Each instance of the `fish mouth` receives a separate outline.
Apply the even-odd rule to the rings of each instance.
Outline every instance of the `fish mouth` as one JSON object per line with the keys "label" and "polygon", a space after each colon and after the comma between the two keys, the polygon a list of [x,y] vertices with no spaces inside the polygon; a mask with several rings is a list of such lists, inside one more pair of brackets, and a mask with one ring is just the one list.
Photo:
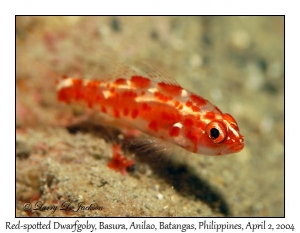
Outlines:
{"label": "fish mouth", "polygon": [[244,143],[240,143],[236,145],[234,145],[232,149],[236,151],[237,152],[241,151],[244,147]]}
{"label": "fish mouth", "polygon": [[239,142],[241,143],[237,143],[230,146],[225,149],[222,153],[223,154],[230,154],[240,152],[244,147],[244,142]]}
{"label": "fish mouth", "polygon": [[235,153],[241,151],[244,147],[244,142],[240,142],[242,143],[233,144],[229,149],[233,152]]}

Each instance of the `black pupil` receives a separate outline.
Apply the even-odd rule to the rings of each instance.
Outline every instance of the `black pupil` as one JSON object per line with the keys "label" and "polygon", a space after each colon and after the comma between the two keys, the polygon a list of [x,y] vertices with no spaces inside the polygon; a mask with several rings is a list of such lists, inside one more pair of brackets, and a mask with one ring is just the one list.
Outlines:
{"label": "black pupil", "polygon": [[211,137],[215,139],[219,137],[219,130],[215,128],[212,128],[210,131],[210,133]]}

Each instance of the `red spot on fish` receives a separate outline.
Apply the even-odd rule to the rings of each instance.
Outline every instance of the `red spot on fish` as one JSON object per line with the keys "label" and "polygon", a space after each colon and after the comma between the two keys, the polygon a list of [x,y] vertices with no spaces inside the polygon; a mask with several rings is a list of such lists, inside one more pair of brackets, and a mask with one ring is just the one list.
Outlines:
{"label": "red spot on fish", "polygon": [[92,108],[93,106],[93,102],[91,101],[87,101],[87,104],[88,108]]}
{"label": "red spot on fish", "polygon": [[131,83],[136,87],[141,88],[145,88],[149,87],[150,83],[150,80],[141,76],[132,76],[131,79]]}
{"label": "red spot on fish", "polygon": [[191,107],[194,113],[195,112],[199,112],[200,111],[200,107],[198,106],[193,106]]}
{"label": "red spot on fish", "polygon": [[[158,99],[164,102],[167,102],[170,98],[167,96],[157,91],[157,92],[154,93],[154,96]],[[172,100],[172,97],[171,98]]]}
{"label": "red spot on fish", "polygon": [[72,79],[74,93],[72,94],[74,94],[73,98],[78,101],[79,100],[84,99],[83,84],[83,80],[81,79]]}
{"label": "red spot on fish", "polygon": [[197,121],[197,128],[204,130],[205,130],[206,127],[206,123],[202,121]]}
{"label": "red spot on fish", "polygon": [[123,78],[118,78],[120,79],[115,80],[115,84],[120,85],[126,85],[127,84],[127,80]]}
{"label": "red spot on fish", "polygon": [[180,105],[180,102],[177,100],[174,101],[174,106],[177,107]]}
{"label": "red spot on fish", "polygon": [[186,133],[186,137],[192,141],[193,145],[193,151],[195,152],[197,151],[197,147],[198,137],[196,133],[191,131],[189,131]]}
{"label": "red spot on fish", "polygon": [[120,116],[119,110],[115,108],[114,109],[114,117],[119,118]]}
{"label": "red spot on fish", "polygon": [[162,119],[169,121],[174,122],[178,121],[180,118],[180,116],[178,114],[166,112],[162,111],[164,112],[161,112],[161,115]]}
{"label": "red spot on fish", "polygon": [[110,168],[121,173],[123,175],[125,175],[126,174],[128,169],[134,165],[134,160],[130,160],[123,156],[121,152],[120,146],[116,144],[114,144],[112,150],[113,148],[113,156],[111,160],[107,165]]}
{"label": "red spot on fish", "polygon": [[59,90],[57,94],[57,98],[58,100],[66,103],[70,103],[70,97],[72,92],[73,92],[71,88],[64,88],[60,90]]}
{"label": "red spot on fish", "polygon": [[138,110],[136,109],[134,109],[131,114],[131,116],[134,120],[138,115]]}
{"label": "red spot on fish", "polygon": [[156,121],[154,120],[153,120],[149,123],[148,128],[156,132],[158,131],[158,126]]}
{"label": "red spot on fish", "polygon": [[183,89],[179,86],[172,85],[170,84],[162,83],[158,83],[158,85],[163,91],[169,93],[167,94],[176,95],[180,95],[182,90]]}
{"label": "red spot on fish", "polygon": [[191,108],[194,111],[192,112],[196,112],[200,111],[200,107],[206,104],[207,102],[206,100],[193,94],[192,95],[191,93],[190,98],[186,103],[186,106]]}
{"label": "red spot on fish", "polygon": [[94,88],[98,88],[98,86],[102,83],[100,81],[96,80],[92,80],[88,82],[86,86],[89,87]]}
{"label": "red spot on fish", "polygon": [[173,128],[172,126],[169,132],[169,134],[171,137],[175,137],[179,136],[180,132],[180,128],[176,127],[173,126]]}
{"label": "red spot on fish", "polygon": [[207,100],[201,97],[194,94],[191,94],[190,96],[190,100],[196,104],[198,106],[202,106],[206,104],[207,104]]}
{"label": "red spot on fish", "polygon": [[206,112],[205,114],[205,118],[212,120],[215,119],[215,113],[213,112]]}
{"label": "red spot on fish", "polygon": [[186,102],[186,105],[187,107],[191,107],[193,103],[189,100]]}
{"label": "red spot on fish", "polygon": [[79,101],[80,100],[84,99],[84,91],[82,83],[83,85],[83,80],[79,79],[72,79],[72,86],[66,87],[61,88],[58,92],[57,96],[58,100],[62,101],[63,102],[69,103],[73,100]]}
{"label": "red spot on fish", "polygon": [[126,107],[123,111],[124,116],[127,116],[129,113],[128,107],[127,109]]}
{"label": "red spot on fish", "polygon": [[193,119],[187,118],[183,121],[183,125],[187,127],[190,127],[194,125],[194,121],[192,120]]}
{"label": "red spot on fish", "polygon": [[136,92],[132,91],[125,91],[122,93],[122,97],[125,98],[131,98],[132,99],[137,97],[137,96]]}
{"label": "red spot on fish", "polygon": [[144,103],[142,105],[142,110],[147,112],[151,111],[151,108],[148,104]]}
{"label": "red spot on fish", "polygon": [[108,112],[107,111],[105,107],[106,106],[101,106],[101,111],[104,113]]}
{"label": "red spot on fish", "polygon": [[104,98],[103,94],[99,89],[100,81],[99,81],[93,80],[95,81],[90,81],[86,84],[84,89],[83,89],[85,94],[84,95],[84,99],[87,104],[89,108],[93,107],[93,105],[98,103]]}

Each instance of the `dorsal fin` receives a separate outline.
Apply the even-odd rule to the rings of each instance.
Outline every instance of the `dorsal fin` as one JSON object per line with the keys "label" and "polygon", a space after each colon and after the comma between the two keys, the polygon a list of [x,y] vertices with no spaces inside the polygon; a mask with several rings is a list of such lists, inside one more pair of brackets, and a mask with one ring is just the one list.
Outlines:
{"label": "dorsal fin", "polygon": [[136,62],[132,66],[131,63],[127,64],[115,60],[106,55],[102,55],[98,63],[91,61],[85,61],[85,63],[89,63],[90,67],[88,70],[89,75],[85,74],[83,78],[94,78],[103,80],[108,81],[112,81],[118,78],[130,79],[133,76],[142,76],[150,79],[156,82],[162,82],[168,84],[174,85],[175,86],[179,86],[176,80],[165,70],[159,66],[149,59],[145,59],[141,61]]}
{"label": "dorsal fin", "polygon": [[119,78],[129,79],[133,76],[137,75],[141,75],[133,69],[133,68],[126,64],[118,61],[106,55],[101,54],[100,58],[98,60],[92,59],[88,59],[88,58],[83,61],[82,62],[82,77],[80,78],[92,79],[96,79],[109,82],[115,80]]}
{"label": "dorsal fin", "polygon": [[[136,62],[132,65],[114,61],[110,58],[106,56],[101,58],[100,66],[102,66],[101,71],[98,73],[104,75],[106,80],[109,81],[118,78],[122,78],[129,79],[133,76],[142,76],[150,79],[156,82],[162,82],[168,84],[174,85],[175,86],[179,86],[176,80],[165,70],[150,60],[149,59],[145,59],[141,61]],[[95,69],[99,71],[99,66]],[[103,62],[106,64],[103,67]],[[101,79],[104,78],[102,75]],[[97,73],[99,72],[94,72]]]}
{"label": "dorsal fin", "polygon": [[48,65],[42,64],[42,66],[50,67],[49,68],[50,71],[52,66],[53,73],[60,77],[64,76],[81,78],[88,79],[96,79],[106,81],[113,81],[119,78],[129,79],[133,76],[142,76],[150,79],[156,82],[161,82],[175,86],[179,86],[176,80],[165,70],[157,65],[152,61],[148,59],[143,60],[138,62],[131,66],[121,62],[116,61],[108,56],[102,54],[98,60],[86,58],[84,60],[79,56],[75,56],[71,59],[67,59],[67,62],[61,59],[54,60]]}
{"label": "dorsal fin", "polygon": [[149,78],[153,79],[157,82],[163,82],[167,84],[170,84],[175,86],[179,86],[178,82],[164,69],[156,64],[152,61],[148,59],[144,59],[143,62],[144,66],[148,69],[147,74],[149,77]]}

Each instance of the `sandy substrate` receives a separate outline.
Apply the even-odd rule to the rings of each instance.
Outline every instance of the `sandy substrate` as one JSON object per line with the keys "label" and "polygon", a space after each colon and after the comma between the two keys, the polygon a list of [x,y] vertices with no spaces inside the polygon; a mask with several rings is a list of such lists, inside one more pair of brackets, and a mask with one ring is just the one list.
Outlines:
{"label": "sandy substrate", "polygon": [[[284,216],[284,24],[283,17],[17,17],[16,138],[16,216],[244,216]],[[70,75],[95,76],[104,68],[98,64],[104,55],[129,64],[147,58],[153,61],[166,70],[184,87],[208,99],[222,110],[234,115],[245,138],[245,147],[240,153],[217,157],[212,157],[193,154],[176,147],[169,149],[170,153],[140,151],[128,146],[130,142],[118,131],[101,126],[103,122],[91,121],[90,115],[83,107],[60,104],[56,99],[55,79],[58,72]],[[125,155],[136,160],[136,166],[124,176],[106,166],[112,156],[112,144],[117,141],[123,145]],[[31,211],[24,210],[25,203],[31,203]]]}

